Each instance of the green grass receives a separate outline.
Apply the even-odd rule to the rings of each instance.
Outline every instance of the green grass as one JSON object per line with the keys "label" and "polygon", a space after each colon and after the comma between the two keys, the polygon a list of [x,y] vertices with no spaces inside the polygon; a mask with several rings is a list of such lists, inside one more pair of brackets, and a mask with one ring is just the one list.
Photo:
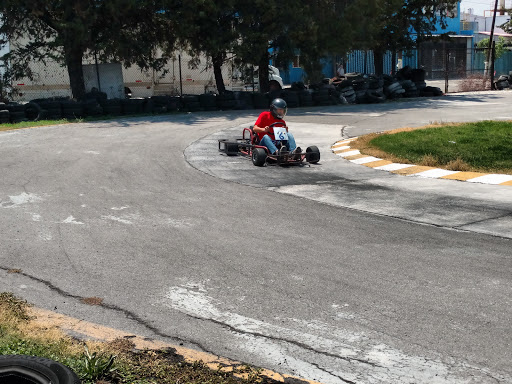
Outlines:
{"label": "green grass", "polygon": [[61,120],[53,120],[31,121],[26,121],[18,123],[8,124],[0,124],[0,131],[10,130],[35,127],[62,124],[73,122],[77,121],[75,120],[59,119]]}
{"label": "green grass", "polygon": [[483,172],[512,173],[512,122],[492,121],[483,121],[481,122],[452,125],[380,135],[369,141],[369,145],[397,157],[406,159],[413,163],[420,164],[427,158],[437,166],[445,166],[456,161],[469,165],[470,169]]}
{"label": "green grass", "polygon": [[[85,118],[73,119],[46,120],[34,121],[26,121],[18,123],[0,124],[0,131],[12,130],[19,129],[53,125],[61,124],[103,121],[125,118],[152,116],[157,116],[151,113],[141,113],[139,114],[113,115],[90,116]],[[180,112],[174,111],[158,114],[161,115],[175,115]]]}
{"label": "green grass", "polygon": [[72,338],[62,333],[59,329],[47,324],[40,325],[33,322],[27,311],[29,305],[24,301],[7,292],[0,292],[0,355],[12,354],[44,357],[63,363],[77,373],[83,384],[176,384],[198,384],[202,383],[219,384],[276,384],[277,382],[261,374],[261,370],[245,365],[234,366],[232,371],[220,367],[212,369],[200,361],[188,362],[173,349],[153,350],[136,350],[132,341],[128,339],[116,339],[108,343],[94,342],[86,342]]}

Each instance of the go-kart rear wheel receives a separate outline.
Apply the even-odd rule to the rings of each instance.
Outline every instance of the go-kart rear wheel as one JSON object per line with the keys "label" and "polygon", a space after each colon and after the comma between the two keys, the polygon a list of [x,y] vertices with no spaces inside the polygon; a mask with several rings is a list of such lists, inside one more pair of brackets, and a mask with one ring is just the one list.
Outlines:
{"label": "go-kart rear wheel", "polygon": [[306,161],[312,164],[318,163],[320,160],[320,152],[317,146],[311,146],[306,149]]}
{"label": "go-kart rear wheel", "polygon": [[255,166],[262,166],[266,163],[267,154],[265,150],[261,148],[253,148],[252,155],[252,161]]}

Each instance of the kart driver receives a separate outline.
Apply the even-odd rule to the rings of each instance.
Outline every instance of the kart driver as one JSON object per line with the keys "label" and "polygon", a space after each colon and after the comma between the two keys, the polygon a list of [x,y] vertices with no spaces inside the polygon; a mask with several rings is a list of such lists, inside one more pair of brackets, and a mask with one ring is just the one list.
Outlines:
{"label": "kart driver", "polygon": [[[282,98],[275,98],[270,105],[270,110],[262,112],[259,116],[253,127],[254,132],[258,135],[260,141],[260,145],[267,147],[270,153],[275,155],[282,154],[289,151],[296,155],[300,156],[301,152],[301,148],[296,146],[295,140],[292,134],[286,128],[287,140],[276,140],[274,133],[274,128],[275,128],[286,127],[286,124],[283,119],[287,112],[287,104]],[[282,145],[280,149],[276,148],[279,143]],[[281,123],[274,126],[270,127],[273,123]]]}

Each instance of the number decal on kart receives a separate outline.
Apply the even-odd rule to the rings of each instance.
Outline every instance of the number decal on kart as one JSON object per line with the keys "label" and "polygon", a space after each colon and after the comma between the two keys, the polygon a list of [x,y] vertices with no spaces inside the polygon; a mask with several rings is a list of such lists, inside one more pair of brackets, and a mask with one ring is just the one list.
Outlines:
{"label": "number decal on kart", "polygon": [[287,141],[288,139],[288,135],[285,127],[274,127],[274,134],[275,140],[280,141]]}

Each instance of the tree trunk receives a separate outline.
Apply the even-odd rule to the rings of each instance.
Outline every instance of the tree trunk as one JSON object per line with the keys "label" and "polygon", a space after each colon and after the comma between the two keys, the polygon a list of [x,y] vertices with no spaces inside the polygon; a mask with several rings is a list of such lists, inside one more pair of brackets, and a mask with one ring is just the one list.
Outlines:
{"label": "tree trunk", "polygon": [[85,94],[85,87],[82,62],[84,50],[79,47],[73,47],[68,49],[67,50],[65,46],[65,59],[68,71],[69,76],[72,95],[75,100],[80,100],[84,98]]}
{"label": "tree trunk", "polygon": [[223,55],[219,54],[214,57],[212,57],[213,67],[216,85],[219,94],[221,94],[225,92],[225,85],[223,79],[222,73]]}
{"label": "tree trunk", "polygon": [[269,91],[270,87],[269,86],[269,61],[268,52],[266,52],[260,57],[259,64],[259,76],[260,92],[264,93]]}
{"label": "tree trunk", "polygon": [[375,49],[374,52],[374,56],[375,74],[379,76],[384,74],[383,73],[384,53],[381,49]]}

